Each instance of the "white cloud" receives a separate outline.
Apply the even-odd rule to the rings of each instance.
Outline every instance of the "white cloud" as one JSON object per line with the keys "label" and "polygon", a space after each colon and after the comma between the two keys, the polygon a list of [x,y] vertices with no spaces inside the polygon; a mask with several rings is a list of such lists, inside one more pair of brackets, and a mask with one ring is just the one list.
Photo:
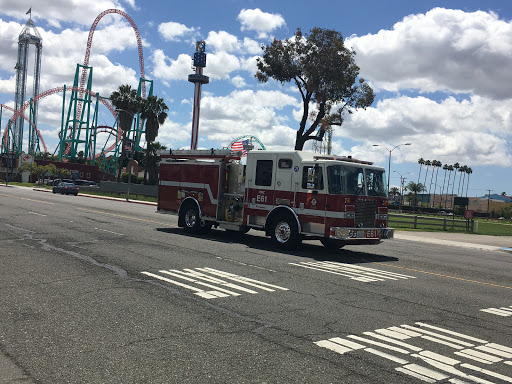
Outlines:
{"label": "white cloud", "polygon": [[168,22],[162,23],[158,26],[158,31],[165,40],[170,41],[179,41],[183,38],[191,35],[195,32],[195,28],[189,28],[182,24],[175,22]]}
{"label": "white cloud", "polygon": [[[0,0],[0,8],[4,14],[24,22],[28,19],[27,11],[31,8],[33,13],[31,15],[37,26],[43,20],[50,25],[58,27],[61,22],[72,22],[80,25],[91,26],[93,22],[99,14],[106,10],[115,8],[124,10],[119,1],[101,0],[97,0],[86,3],[80,0],[55,0],[44,2],[36,2],[29,0]],[[127,3],[131,6],[131,1]]]}
{"label": "white cloud", "polygon": [[244,49],[245,47],[246,52],[252,55],[257,55],[262,53],[262,51],[261,44],[256,41],[249,38],[245,37],[243,43]]}
{"label": "white cloud", "polygon": [[240,44],[237,37],[228,33],[224,31],[217,32],[213,31],[210,31],[206,40],[205,41],[208,49],[211,44],[216,52],[229,52],[238,51],[240,48]]}
{"label": "white cloud", "polygon": [[235,76],[237,77],[232,78],[231,83],[237,88],[241,88],[246,86],[246,83],[244,79],[240,76]]}
{"label": "white cloud", "polygon": [[[296,105],[299,100],[277,91],[260,91],[245,90],[241,91],[234,91],[227,96],[223,97],[208,96],[203,98],[201,104],[201,123],[200,134],[225,146],[238,135],[249,134],[257,136],[264,142],[265,146],[272,145],[293,146],[294,135],[290,134],[294,129],[282,125],[282,118],[276,113],[286,107]],[[280,136],[279,132],[289,132],[285,135]]]}
{"label": "white cloud", "polygon": [[422,97],[404,97],[379,101],[376,106],[355,113],[349,116],[343,126],[334,128],[334,134],[336,138],[364,141],[366,150],[364,154],[369,159],[383,161],[387,152],[381,149],[376,151],[370,145],[376,143],[400,143],[411,142],[413,145],[398,149],[392,153],[395,162],[400,159],[414,163],[420,157],[432,157],[443,162],[458,161],[470,164],[512,166],[512,154],[507,146],[512,136],[512,100],[497,101],[487,98],[476,96],[468,100],[458,101],[451,97],[439,102]]}
{"label": "white cloud", "polygon": [[230,73],[240,68],[240,62],[237,56],[223,52],[216,53],[207,55],[207,65],[203,73],[213,79],[228,79]]}
{"label": "white cloud", "polygon": [[152,59],[154,67],[153,74],[155,77],[163,80],[187,80],[190,73],[192,73],[191,66],[192,64],[190,55],[180,54],[176,60],[173,60],[166,57],[162,49],[156,49],[153,53]]}
{"label": "white cloud", "polygon": [[241,31],[252,30],[257,32],[259,38],[265,38],[274,30],[285,25],[286,25],[284,18],[279,14],[274,14],[263,12],[258,8],[254,9],[244,9],[239,13],[238,18],[241,24]]}
{"label": "white cloud", "polygon": [[470,13],[459,10],[436,8],[424,14],[412,15],[395,24],[392,30],[381,30],[378,34],[359,37],[353,36],[346,40],[346,45],[354,48],[357,53],[356,60],[361,69],[361,76],[370,79],[374,88],[395,91],[402,89],[418,89],[423,92],[448,91],[459,93],[470,93],[500,99],[512,97],[512,92],[509,85],[512,81],[512,72],[508,70],[512,57],[512,22],[501,20],[496,14],[479,11]]}

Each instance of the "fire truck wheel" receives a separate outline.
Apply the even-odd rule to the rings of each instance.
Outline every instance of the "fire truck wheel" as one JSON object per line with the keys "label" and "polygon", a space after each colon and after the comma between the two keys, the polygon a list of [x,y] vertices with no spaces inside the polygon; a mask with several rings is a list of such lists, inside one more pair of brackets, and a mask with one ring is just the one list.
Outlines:
{"label": "fire truck wheel", "polygon": [[322,239],[320,240],[322,244],[322,245],[328,249],[329,250],[336,250],[341,248],[345,245],[339,241],[332,239]]}
{"label": "fire truck wheel", "polygon": [[205,221],[200,218],[198,209],[194,204],[189,204],[186,208],[185,206],[182,214],[183,218],[184,230],[190,233],[204,233],[211,229],[211,223]]}
{"label": "fire truck wheel", "polygon": [[296,220],[290,215],[281,215],[276,217],[272,224],[270,233],[273,240],[276,244],[280,248],[289,250],[296,249],[300,244],[302,240],[298,230],[298,226]]}

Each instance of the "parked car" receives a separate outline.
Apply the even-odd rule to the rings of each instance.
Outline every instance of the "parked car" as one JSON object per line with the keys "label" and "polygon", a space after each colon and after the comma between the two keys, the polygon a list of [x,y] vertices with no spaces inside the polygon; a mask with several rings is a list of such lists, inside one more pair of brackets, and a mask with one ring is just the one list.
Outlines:
{"label": "parked car", "polygon": [[53,187],[53,193],[70,194],[78,195],[79,189],[79,187],[78,187],[72,183],[61,182],[56,186]]}

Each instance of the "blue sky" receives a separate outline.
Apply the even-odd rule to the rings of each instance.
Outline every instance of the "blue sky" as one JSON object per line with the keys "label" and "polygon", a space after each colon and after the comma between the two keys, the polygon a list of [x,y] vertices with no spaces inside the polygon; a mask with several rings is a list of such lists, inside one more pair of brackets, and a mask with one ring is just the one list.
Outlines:
{"label": "blue sky", "polygon": [[[473,168],[469,188],[469,196],[482,196],[490,189],[495,193],[505,192],[512,196],[512,117],[511,63],[512,59],[512,7],[505,1],[381,1],[320,3],[308,1],[204,1],[171,3],[166,1],[58,0],[51,1],[0,0],[0,103],[13,107],[18,36],[27,20],[26,11],[32,7],[32,17],[43,40],[43,58],[41,74],[41,91],[72,84],[77,63],[83,64],[90,27],[99,14],[108,9],[121,9],[133,19],[142,37],[146,78],[154,80],[154,93],[165,100],[170,109],[168,121],[161,127],[158,140],[169,148],[184,148],[190,145],[193,85],[187,82],[196,40],[206,40],[207,64],[205,72],[211,82],[203,87],[199,146],[205,148],[226,146],[235,138],[242,135],[256,135],[268,149],[292,149],[301,113],[300,95],[292,84],[258,83],[254,78],[256,57],[261,53],[260,46],[269,44],[273,38],[286,39],[299,28],[306,32],[315,26],[334,29],[342,33],[348,46],[355,49],[361,77],[365,78],[376,91],[376,100],[371,107],[348,116],[343,126],[334,128],[333,152],[373,161],[387,169],[389,150],[399,144],[411,142],[411,146],[400,146],[391,153],[391,186],[398,186],[401,175],[409,181],[418,181],[418,158],[439,160],[444,164],[459,163]],[[137,86],[140,75],[135,32],[121,15],[107,15],[100,20],[94,34],[89,65],[93,66],[93,91],[108,97],[121,83]],[[39,128],[50,152],[55,150],[61,120],[62,94],[55,94],[42,100],[39,106]],[[112,125],[112,118],[108,111],[100,109],[100,124]],[[29,69],[27,95],[31,94],[32,74]],[[9,116],[5,111],[1,123],[4,130]],[[305,150],[312,150],[311,144],[306,144]],[[437,184],[442,184],[441,171]]]}

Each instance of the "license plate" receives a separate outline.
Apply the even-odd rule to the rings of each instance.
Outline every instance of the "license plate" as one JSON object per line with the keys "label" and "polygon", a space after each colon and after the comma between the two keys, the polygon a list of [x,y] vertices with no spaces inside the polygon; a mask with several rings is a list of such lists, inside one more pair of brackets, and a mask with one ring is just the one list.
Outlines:
{"label": "license plate", "polygon": [[368,230],[364,232],[366,233],[365,234],[366,238],[376,238],[377,236],[377,230]]}
{"label": "license plate", "polygon": [[365,236],[365,232],[367,231],[357,231],[357,238],[364,238]]}

